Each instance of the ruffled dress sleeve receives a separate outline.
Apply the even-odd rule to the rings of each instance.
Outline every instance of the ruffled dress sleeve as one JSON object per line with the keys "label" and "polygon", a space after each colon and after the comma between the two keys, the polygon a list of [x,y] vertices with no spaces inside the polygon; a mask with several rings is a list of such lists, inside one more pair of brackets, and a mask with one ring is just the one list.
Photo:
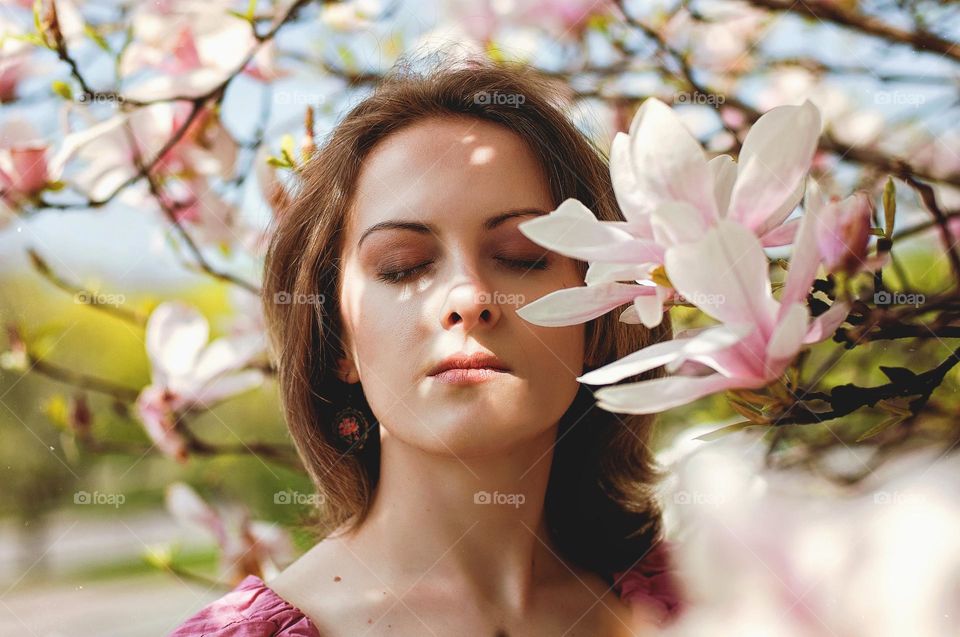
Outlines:
{"label": "ruffled dress sleeve", "polygon": [[674,545],[663,539],[651,549],[638,563],[628,570],[614,573],[614,582],[621,599],[629,603],[636,613],[640,613],[662,625],[672,622],[684,608],[681,585],[671,556],[675,549]]}
{"label": "ruffled dress sleeve", "polygon": [[248,575],[233,590],[206,606],[175,629],[168,637],[321,637],[319,631],[303,613],[281,597],[255,575]]}

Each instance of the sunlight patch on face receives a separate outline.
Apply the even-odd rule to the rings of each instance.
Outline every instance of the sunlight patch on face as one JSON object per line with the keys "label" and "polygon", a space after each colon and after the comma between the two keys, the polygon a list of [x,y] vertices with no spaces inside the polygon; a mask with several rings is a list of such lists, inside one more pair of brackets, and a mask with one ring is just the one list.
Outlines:
{"label": "sunlight patch on face", "polygon": [[470,165],[481,165],[490,163],[493,159],[495,155],[495,149],[491,146],[488,145],[484,146],[480,146],[476,148],[471,152],[469,162]]}

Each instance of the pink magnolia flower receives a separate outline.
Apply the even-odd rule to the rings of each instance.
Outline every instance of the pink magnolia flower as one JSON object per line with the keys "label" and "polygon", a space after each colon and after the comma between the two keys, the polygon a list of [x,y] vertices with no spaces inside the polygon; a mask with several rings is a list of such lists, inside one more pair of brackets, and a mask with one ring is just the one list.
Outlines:
{"label": "pink magnolia flower", "polygon": [[763,430],[746,430],[709,442],[684,440],[657,454],[668,476],[657,488],[663,507],[666,533],[676,548],[677,575],[689,602],[683,612],[662,634],[668,637],[695,635],[774,635],[787,637],[937,635],[960,635],[960,616],[955,586],[960,572],[960,544],[955,541],[960,528],[960,456],[933,449],[914,450],[882,464],[869,478],[849,486],[826,479],[824,473],[857,474],[877,451],[873,446],[841,447],[818,455],[816,470],[766,468]]}
{"label": "pink magnolia flower", "polygon": [[[636,614],[642,614],[644,619],[663,624],[675,620],[682,611],[685,605],[681,582],[677,576],[673,554],[676,548],[669,540],[660,540],[642,559],[637,565],[626,571],[614,573],[614,579],[620,588],[622,598],[630,604]],[[637,624],[643,625],[644,621]]]}
{"label": "pink magnolia flower", "polygon": [[250,574],[268,579],[277,573],[280,566],[289,563],[293,556],[294,548],[288,533],[277,524],[250,519],[249,513],[244,509],[232,515],[225,515],[203,500],[191,486],[181,482],[174,482],[166,488],[166,507],[175,518],[187,527],[200,529],[212,535],[221,550],[220,562],[222,570],[233,586]]}
{"label": "pink magnolia flower", "polygon": [[[90,127],[67,135],[50,164],[57,170],[62,170],[68,162],[77,159],[85,163],[85,168],[75,175],[71,182],[87,195],[95,200],[104,199],[137,173],[136,157],[144,164],[152,162],[163,147],[187,119],[191,106],[183,102],[154,104],[117,115]],[[155,174],[166,175],[187,174],[214,175],[227,179],[232,176],[238,151],[238,145],[213,111],[204,110],[193,121],[184,135],[161,159],[154,168]]]}
{"label": "pink magnolia flower", "polygon": [[868,194],[862,190],[844,199],[835,196],[825,205],[818,199],[810,203],[822,207],[819,213],[821,223],[818,224],[817,241],[827,271],[831,273],[842,272],[853,274],[866,270],[874,271],[888,261],[889,255],[869,256],[868,251],[874,209]]}
{"label": "pink magnolia flower", "polygon": [[29,121],[18,118],[7,120],[0,129],[0,199],[4,200],[9,206],[15,208],[20,201],[35,196],[47,187],[51,179],[47,159],[48,143],[39,137]]}
{"label": "pink magnolia flower", "polygon": [[540,326],[563,326],[587,321],[631,301],[633,305],[619,320],[654,327],[661,322],[664,302],[676,295],[672,285],[657,276],[668,248],[700,240],[708,230],[723,221],[735,223],[760,239],[762,247],[790,244],[797,229],[797,221],[785,222],[803,195],[804,180],[815,151],[820,128],[818,110],[810,103],[775,108],[759,118],[745,138],[738,162],[723,154],[708,161],[702,148],[671,109],[653,97],[645,101],[632,121],[629,134],[618,133],[612,144],[610,164],[613,187],[626,221],[600,221],[576,199],[568,199],[549,215],[519,224],[521,231],[534,242],[563,255],[590,262],[584,286],[556,291],[519,309],[521,317]]}
{"label": "pink magnolia flower", "polygon": [[724,74],[740,74],[754,67],[755,43],[773,18],[770,12],[757,9],[745,2],[736,1],[704,5],[695,20],[690,11],[682,9],[672,13],[671,17],[662,27],[661,33],[673,49],[687,50],[692,66],[699,69],[707,69]]}
{"label": "pink magnolia flower", "polygon": [[[485,45],[509,29],[534,29],[548,34],[554,39],[571,40],[580,36],[591,18],[598,15],[620,15],[615,2],[608,0],[518,0],[511,2],[498,2],[494,0],[456,0],[442,3],[442,9],[445,15],[443,22],[463,30],[468,38]],[[515,39],[508,40],[511,49],[516,49],[517,43]]]}
{"label": "pink magnolia flower", "polygon": [[16,98],[17,88],[22,79],[29,75],[29,70],[31,49],[30,45],[17,37],[21,35],[19,28],[14,23],[6,21],[0,15],[0,103],[10,102]]}
{"label": "pink magnolia flower", "polygon": [[[837,301],[827,312],[812,320],[805,301],[821,260],[815,241],[820,209],[814,205],[806,205],[781,299],[773,298],[767,262],[760,240],[742,224],[724,218],[697,240],[669,247],[665,256],[666,271],[678,292],[692,301],[697,308],[721,323],[692,335],[655,344],[577,378],[585,384],[609,384],[666,364],[668,371],[686,370],[666,377],[600,389],[595,394],[599,406],[612,412],[641,414],[656,413],[726,389],[762,387],[779,378],[804,346],[826,339],[846,317],[850,305]],[[808,199],[819,195],[815,182],[810,183]]]}
{"label": "pink magnolia flower", "polygon": [[262,334],[248,334],[238,338],[220,338],[209,343],[209,323],[197,310],[179,301],[171,301],[159,305],[150,316],[146,329],[146,347],[152,370],[152,383],[142,390],[136,404],[137,411],[148,435],[161,452],[181,462],[187,459],[187,443],[175,426],[178,416],[188,410],[209,407],[221,400],[259,386],[264,378],[259,370],[241,369],[265,349],[266,344]]}
{"label": "pink magnolia flower", "polygon": [[256,40],[250,22],[231,13],[232,4],[221,0],[211,2],[192,0],[167,0],[138,5],[131,20],[134,38],[122,55],[120,70],[123,77],[130,77],[144,69],[153,69],[161,73],[124,90],[125,98],[140,101],[168,100],[177,97],[192,97],[205,94],[236,72],[249,54],[256,49],[254,59],[242,72],[260,81],[271,81],[283,75],[274,63],[274,46],[272,40],[262,45]]}

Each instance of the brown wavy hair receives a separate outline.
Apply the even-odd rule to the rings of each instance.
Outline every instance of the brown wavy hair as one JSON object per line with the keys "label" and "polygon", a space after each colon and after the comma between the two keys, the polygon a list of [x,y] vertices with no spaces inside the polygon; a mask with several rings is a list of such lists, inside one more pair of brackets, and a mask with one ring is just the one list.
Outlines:
{"label": "brown wavy hair", "polygon": [[[390,134],[430,117],[469,116],[503,125],[522,138],[534,153],[547,178],[555,206],[569,198],[577,198],[602,220],[624,220],[613,193],[606,156],[564,115],[564,89],[525,64],[472,60],[452,64],[441,62],[425,72],[399,64],[339,122],[298,173],[278,212],[266,258],[262,299],[285,418],[299,454],[322,500],[310,524],[321,538],[337,528],[354,529],[365,519],[379,478],[380,452],[378,434],[358,453],[345,453],[329,430],[333,414],[344,405],[346,386],[336,375],[338,359],[343,356],[339,307],[339,261],[344,230],[361,164],[372,148]],[[661,537],[661,512],[653,496],[653,485],[662,477],[650,447],[654,417],[616,414],[597,408],[591,391],[583,384],[559,425],[544,509],[552,541],[565,559],[612,582],[611,573],[631,567]],[[585,324],[585,368],[589,371],[672,335],[668,317],[656,330],[618,321],[619,312],[610,312]],[[496,93],[523,96],[522,103],[499,104],[477,97]],[[319,299],[318,303],[280,302],[286,294],[295,299]],[[624,382],[660,376],[657,369]],[[582,275],[589,264],[576,261]]]}

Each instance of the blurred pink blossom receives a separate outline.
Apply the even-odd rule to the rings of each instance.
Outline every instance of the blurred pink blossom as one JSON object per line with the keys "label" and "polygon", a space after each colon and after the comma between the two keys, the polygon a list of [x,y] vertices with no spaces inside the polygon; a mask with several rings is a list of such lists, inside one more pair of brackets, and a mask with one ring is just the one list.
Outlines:
{"label": "blurred pink blossom", "polygon": [[204,501],[193,488],[182,482],[169,484],[166,490],[166,507],[175,518],[187,527],[203,530],[213,536],[221,550],[220,560],[221,570],[231,585],[235,585],[249,574],[268,579],[276,574],[280,566],[284,566],[293,559],[294,547],[288,533],[277,524],[251,519],[245,508],[231,515],[223,513]]}
{"label": "blurred pink blossom", "polygon": [[169,301],[158,306],[150,316],[146,329],[146,347],[152,370],[152,383],[142,390],[136,404],[138,414],[148,435],[161,452],[181,462],[187,459],[187,442],[176,427],[176,418],[187,410],[208,407],[223,399],[259,386],[263,380],[262,371],[242,368],[266,349],[263,334],[248,334],[235,338],[222,337],[209,343],[209,323],[197,310],[179,301]]}

